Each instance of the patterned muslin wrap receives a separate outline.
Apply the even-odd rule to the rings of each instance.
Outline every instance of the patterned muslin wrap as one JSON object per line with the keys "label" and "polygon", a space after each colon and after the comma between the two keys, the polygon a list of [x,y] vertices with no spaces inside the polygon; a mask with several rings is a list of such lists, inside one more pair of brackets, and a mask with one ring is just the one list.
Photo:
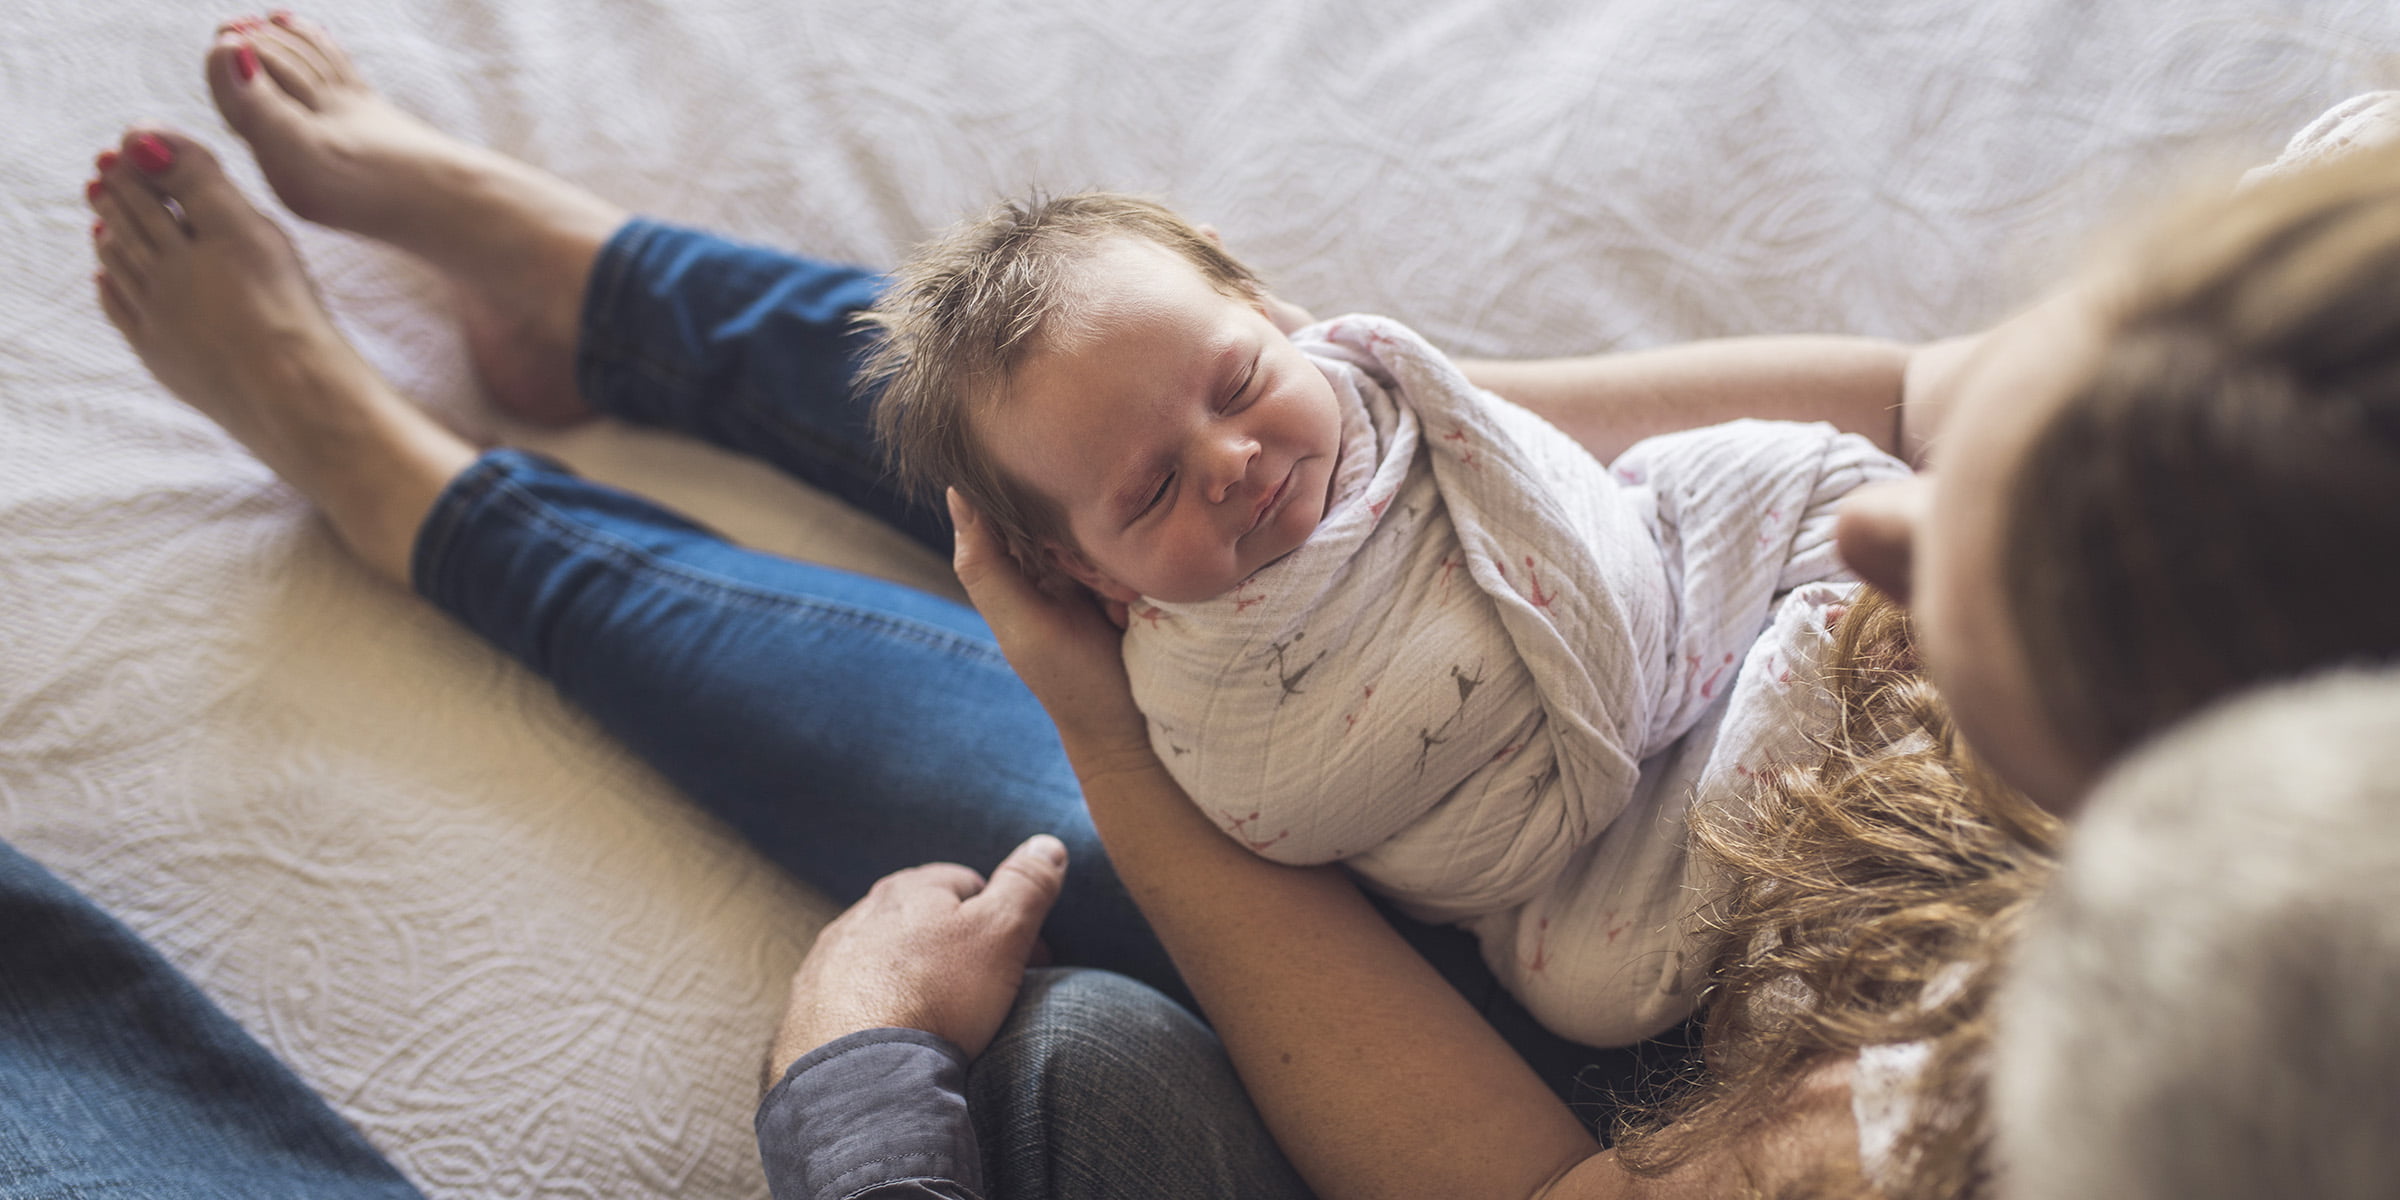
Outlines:
{"label": "patterned muslin wrap", "polygon": [[1824,426],[1747,420],[1646,440],[1606,467],[1543,420],[1478,388],[1417,334],[1388,319],[1352,315],[1305,329],[1293,337],[1331,379],[1345,418],[1331,506],[1310,541],[1222,596],[1194,604],[1136,603],[1125,639],[1126,663],[1158,753],[1197,804],[1230,835],[1261,855],[1284,863],[1342,862],[1415,915],[1471,928],[1500,979],[1555,1033],[1599,1045],[1637,1041],[1685,1016],[1705,957],[1704,888],[1685,849],[1689,804],[1738,802],[1759,770],[1797,756],[1831,716],[1811,685],[1831,621],[1851,590],[1833,547],[1834,504],[1855,486],[1907,471],[1865,439]]}

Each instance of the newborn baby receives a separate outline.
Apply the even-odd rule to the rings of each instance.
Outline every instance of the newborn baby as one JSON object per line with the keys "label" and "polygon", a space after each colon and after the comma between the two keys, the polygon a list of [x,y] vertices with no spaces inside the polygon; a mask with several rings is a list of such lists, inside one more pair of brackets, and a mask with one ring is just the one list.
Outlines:
{"label": "newborn baby", "polygon": [[870,318],[885,334],[867,370],[885,443],[914,487],[959,486],[1031,570],[1073,580],[1127,611],[1126,664],[1160,758],[1204,811],[1256,853],[1291,864],[1341,861],[1415,915],[1469,927],[1501,980],[1554,1032],[1598,1045],[1637,1041],[1684,1017],[1709,951],[1685,842],[1689,803],[1737,799],[1749,775],[1803,753],[1816,712],[1803,679],[1847,589],[1808,588],[1761,640],[1782,594],[1843,576],[1832,547],[1833,504],[1855,485],[1906,471],[1865,439],[1821,425],[1743,422],[1642,441],[1607,468],[1541,419],[1473,386],[1446,357],[1397,322],[1355,315],[1284,334],[1259,280],[1204,233],[1154,203],[1091,193],[1004,208],[920,252]]}

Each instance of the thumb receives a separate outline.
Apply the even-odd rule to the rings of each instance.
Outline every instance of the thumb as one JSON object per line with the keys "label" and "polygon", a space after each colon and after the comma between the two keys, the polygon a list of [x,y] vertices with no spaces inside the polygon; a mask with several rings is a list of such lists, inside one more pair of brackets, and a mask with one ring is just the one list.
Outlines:
{"label": "thumb", "polygon": [[980,608],[988,597],[999,598],[995,593],[1008,593],[1011,588],[1026,590],[1030,587],[1002,544],[977,509],[953,487],[945,495],[954,530],[953,570],[971,598]]}
{"label": "thumb", "polygon": [[1058,839],[1047,834],[1037,834],[1018,846],[991,873],[987,887],[966,902],[966,906],[989,910],[989,915],[1023,936],[1028,945],[1060,894],[1066,873],[1067,850]]}
{"label": "thumb", "polygon": [[953,486],[945,490],[945,499],[954,532],[954,570],[963,580],[972,572],[978,572],[986,565],[989,531],[982,526],[980,512]]}

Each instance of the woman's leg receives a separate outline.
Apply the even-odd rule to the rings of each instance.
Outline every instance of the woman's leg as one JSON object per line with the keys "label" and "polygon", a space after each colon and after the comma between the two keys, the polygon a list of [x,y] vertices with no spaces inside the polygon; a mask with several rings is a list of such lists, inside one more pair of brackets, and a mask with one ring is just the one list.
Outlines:
{"label": "woman's leg", "polygon": [[345,544],[376,572],[402,584],[418,529],[441,492],[476,452],[397,394],[333,327],[284,232],[251,206],[205,147],[171,131],[135,129],[102,156],[98,179],[87,186],[99,272],[94,278],[101,308],[154,377],[182,400],[216,422],[316,505]]}
{"label": "woman's leg", "polygon": [[[337,43],[305,20],[283,16],[221,35],[209,58],[208,79],[227,121],[250,142],[271,185],[290,208],[310,220],[376,238],[420,257],[452,280],[479,375],[496,404],[520,417],[557,424],[599,413],[686,433],[775,464],[939,549],[947,547],[947,524],[929,506],[908,504],[889,487],[868,426],[869,403],[852,390],[852,377],[866,338],[850,322],[881,290],[880,275],[647,221],[551,175],[442,134],[385,102],[356,72]],[[245,78],[238,56],[248,44],[266,68]]]}
{"label": "woman's leg", "polygon": [[578,388],[595,409],[631,421],[677,430],[766,460],[946,554],[951,541],[947,521],[931,505],[911,503],[894,489],[870,427],[871,398],[852,386],[857,366],[872,339],[852,324],[853,315],[873,303],[885,282],[881,275],[636,218],[619,230],[599,252],[586,294],[576,356]]}
{"label": "woman's leg", "polygon": [[1060,961],[1106,966],[1180,993],[1173,970],[1108,867],[1048,718],[1004,661],[972,609],[897,584],[742,549],[645,500],[577,478],[531,455],[499,450],[469,466],[435,504],[418,542],[413,577],[422,595],[545,677],[614,736],[783,867],[847,903],[887,872],[932,859],[988,866],[1033,832],[1052,832],[1068,844],[1073,869],[1045,933]]}
{"label": "woman's leg", "polygon": [[364,81],[338,43],[311,22],[281,12],[267,21],[251,18],[220,28],[204,70],[217,108],[252,150],[267,181],[287,207],[304,219],[382,241],[422,259],[451,281],[475,364],[496,403],[527,420],[561,423],[591,414],[574,389],[572,356],[586,284],[596,253],[629,217],[624,208],[526,164],[444,134],[387,102]]}
{"label": "woman's leg", "polygon": [[419,1193],[347,1123],[139,937],[23,854],[0,845],[0,1017],[0,1197],[171,1196],[208,1200],[418,1199]]}
{"label": "woman's leg", "polygon": [[162,130],[128,133],[97,192],[104,307],[148,367],[179,396],[219,422],[309,497],[361,558],[396,583],[415,585],[486,638],[535,667],[616,736],[788,869],[847,901],[884,873],[934,857],[988,864],[1035,831],[1060,835],[1079,861],[1049,934],[1058,953],[1177,989],[1173,970],[1107,868],[1048,720],[996,652],[972,610],[890,583],[743,550],[656,506],[511,452],[481,457],[400,398],[333,332],[283,234],[245,201],[203,146]]}
{"label": "woman's leg", "polygon": [[415,582],[472,627],[533,665],[616,735],[789,869],[847,901],[885,872],[936,857],[990,863],[1034,831],[1061,835],[1080,864],[1050,935],[1059,953],[1176,988],[1171,968],[1107,869],[1048,721],[995,651],[971,610],[893,584],[741,550],[657,507],[505,452],[483,459],[393,393],[331,328],[283,234],[245,201],[204,147],[166,131],[134,131],[121,143],[96,193],[104,307],[148,367],[179,396],[219,422],[319,506],[350,548],[395,583]]}

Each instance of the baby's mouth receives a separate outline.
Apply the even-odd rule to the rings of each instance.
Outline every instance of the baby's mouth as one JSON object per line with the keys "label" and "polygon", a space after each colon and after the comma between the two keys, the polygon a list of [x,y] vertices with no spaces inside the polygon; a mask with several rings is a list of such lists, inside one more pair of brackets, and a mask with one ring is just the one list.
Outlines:
{"label": "baby's mouth", "polygon": [[1264,524],[1290,490],[1293,478],[1298,470],[1296,464],[1275,490],[1263,499],[1255,513],[1253,519],[1242,535],[1246,537]]}

